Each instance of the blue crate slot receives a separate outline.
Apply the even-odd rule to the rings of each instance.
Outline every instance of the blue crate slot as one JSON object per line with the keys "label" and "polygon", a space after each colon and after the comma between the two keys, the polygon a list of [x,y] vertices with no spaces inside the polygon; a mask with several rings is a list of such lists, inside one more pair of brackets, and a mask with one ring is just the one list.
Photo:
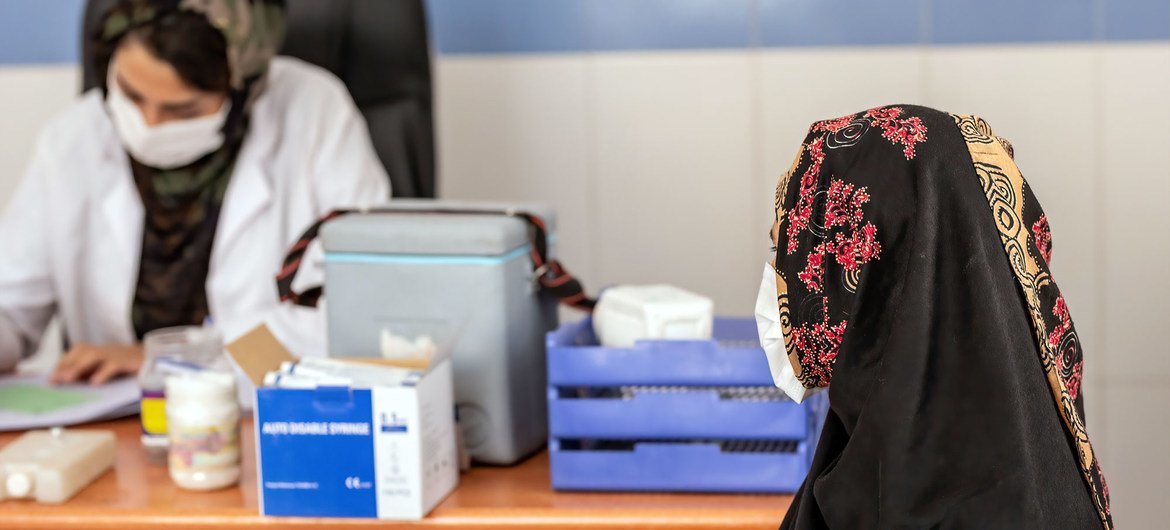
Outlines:
{"label": "blue crate slot", "polygon": [[563,449],[558,440],[552,440],[549,451],[552,486],[559,490],[709,492],[788,493],[798,490],[808,470],[809,446],[804,442],[797,443],[794,452],[770,453],[724,452],[715,444],[660,443],[639,443],[631,450],[595,450]]}
{"label": "blue crate slot", "polygon": [[775,387],[752,319],[716,318],[712,340],[668,341],[641,341],[629,348],[599,347],[589,319],[564,325],[548,335],[550,470],[553,488],[561,490],[720,492],[793,492],[802,483],[828,407],[825,393],[813,395],[799,405],[783,397]]}
{"label": "blue crate slot", "polygon": [[747,439],[802,440],[807,439],[812,428],[807,407],[788,400],[755,402],[721,399],[716,390],[672,393],[636,393],[632,399],[608,398],[563,398],[553,388],[549,394],[549,417],[550,435],[554,438],[653,439]]}
{"label": "blue crate slot", "polygon": [[715,318],[712,340],[674,341],[651,340],[638,342],[633,348],[607,348],[598,345],[590,319],[564,325],[548,335],[548,381],[551,386],[687,385],[704,386],[773,386],[766,358],[759,344],[754,320],[742,318]]}

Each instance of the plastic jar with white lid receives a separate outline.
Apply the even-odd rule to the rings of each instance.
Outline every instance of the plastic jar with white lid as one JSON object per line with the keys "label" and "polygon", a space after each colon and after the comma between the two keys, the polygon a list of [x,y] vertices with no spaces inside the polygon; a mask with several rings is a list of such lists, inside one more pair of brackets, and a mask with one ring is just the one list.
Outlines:
{"label": "plastic jar with white lid", "polygon": [[169,441],[168,462],[171,478],[179,487],[194,490],[214,490],[238,483],[240,473],[240,455],[239,432],[240,410],[237,400],[235,377],[229,373],[213,371],[204,371],[168,377],[166,381],[168,435]]}
{"label": "plastic jar with white lid", "polygon": [[142,428],[141,440],[144,448],[151,457],[162,461],[166,460],[168,439],[167,433],[165,383],[167,376],[179,373],[219,367],[226,361],[223,355],[223,339],[219,331],[209,326],[181,326],[156,330],[147,333],[144,338],[144,361],[138,373],[138,378],[142,394],[140,413]]}

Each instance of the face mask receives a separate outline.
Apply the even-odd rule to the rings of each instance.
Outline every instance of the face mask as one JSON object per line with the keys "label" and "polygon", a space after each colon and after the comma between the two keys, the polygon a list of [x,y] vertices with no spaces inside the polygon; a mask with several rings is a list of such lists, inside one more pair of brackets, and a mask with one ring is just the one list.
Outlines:
{"label": "face mask", "polygon": [[106,106],[123,145],[132,157],[145,165],[161,169],[171,169],[187,165],[222,146],[224,139],[222,132],[230,107],[230,102],[226,101],[217,113],[203,117],[169,122],[148,127],[140,110],[121,90],[112,77],[108,82],[108,93]]}
{"label": "face mask", "polygon": [[777,282],[778,272],[769,262],[764,264],[763,276],[758,294],[755,311],[758,335],[766,356],[775,385],[783,390],[793,401],[800,403],[806,397],[821,389],[806,389],[797,377],[786,349],[786,330],[791,324],[786,313],[782,320],[778,296]]}

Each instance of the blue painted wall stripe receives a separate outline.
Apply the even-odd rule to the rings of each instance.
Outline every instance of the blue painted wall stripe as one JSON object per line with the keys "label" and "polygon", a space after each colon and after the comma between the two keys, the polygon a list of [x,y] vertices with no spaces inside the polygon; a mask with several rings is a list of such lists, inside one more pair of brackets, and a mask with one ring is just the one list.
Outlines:
{"label": "blue painted wall stripe", "polygon": [[432,37],[440,53],[515,53],[538,52],[572,52],[587,49],[588,41],[583,22],[588,0],[427,0],[427,8]]}
{"label": "blue painted wall stripe", "polygon": [[1170,0],[1104,0],[1103,10],[1104,22],[1104,38],[1108,40],[1163,40],[1170,39]]}
{"label": "blue painted wall stripe", "polygon": [[933,0],[929,39],[931,43],[955,44],[964,43],[1003,43],[1089,41],[1094,40],[1094,0],[982,0],[975,2],[968,0]]}
{"label": "blue painted wall stripe", "polygon": [[381,254],[338,252],[326,252],[325,259],[327,263],[366,264],[400,264],[423,265],[498,265],[527,256],[532,248],[528,245],[523,245],[504,254],[486,256],[464,255],[437,255]]}
{"label": "blue painted wall stripe", "polygon": [[805,0],[759,0],[759,19],[762,45],[770,47],[794,46],[903,45],[923,42],[923,28],[926,0],[837,0],[827,1]]}
{"label": "blue painted wall stripe", "polygon": [[564,0],[427,0],[437,49],[441,54],[544,53],[637,50],[746,48],[757,47],[907,45],[922,44],[978,44],[1144,40],[1170,40],[1170,0],[888,0]]}
{"label": "blue painted wall stripe", "polygon": [[0,64],[47,64],[76,62],[80,52],[81,22],[84,4],[83,0],[0,0]]}
{"label": "blue painted wall stripe", "polygon": [[584,21],[591,51],[675,49],[703,49],[750,48],[756,44],[753,31],[755,0],[587,0]]}
{"label": "blue painted wall stripe", "polygon": [[[624,50],[743,49],[756,47],[954,44],[1170,40],[1170,0],[821,0],[426,0],[432,33],[438,52],[446,55],[536,53],[597,52]],[[77,61],[83,0],[0,0],[0,64],[68,63]]]}

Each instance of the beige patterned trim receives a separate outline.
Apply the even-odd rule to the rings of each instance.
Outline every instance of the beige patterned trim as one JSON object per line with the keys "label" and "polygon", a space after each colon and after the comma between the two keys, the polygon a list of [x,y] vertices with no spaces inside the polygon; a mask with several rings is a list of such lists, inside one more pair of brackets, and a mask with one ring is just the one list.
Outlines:
{"label": "beige patterned trim", "polygon": [[[791,339],[792,327],[789,303],[787,281],[776,267],[777,302],[779,307],[783,337],[786,352],[794,373],[798,379],[801,375],[803,370]],[[770,233],[773,245],[778,247],[780,239],[779,228],[785,214],[783,204],[786,192],[792,176],[798,168],[804,153],[804,144],[802,144],[795,158],[787,172],[780,177],[776,190],[775,197],[775,220]]]}

